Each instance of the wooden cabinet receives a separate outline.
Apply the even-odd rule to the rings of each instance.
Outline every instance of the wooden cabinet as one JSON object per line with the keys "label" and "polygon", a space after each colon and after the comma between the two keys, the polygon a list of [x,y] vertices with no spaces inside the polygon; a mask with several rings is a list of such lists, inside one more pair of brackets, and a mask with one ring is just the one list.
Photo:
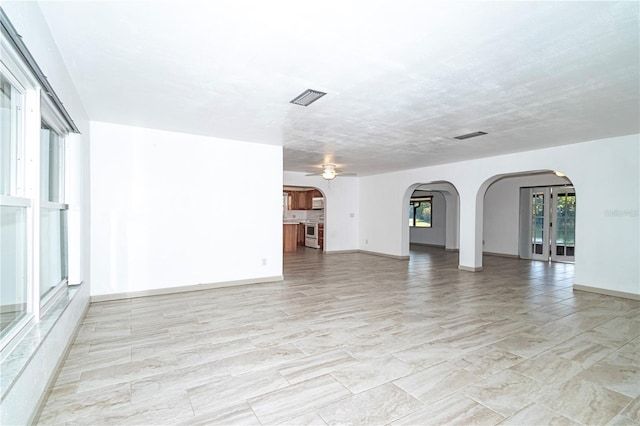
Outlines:
{"label": "wooden cabinet", "polygon": [[312,202],[311,191],[301,191],[301,195],[300,196],[302,200],[301,201],[302,210],[311,210],[312,208]]}
{"label": "wooden cabinet", "polygon": [[308,201],[309,197],[308,196],[308,191],[302,191],[299,193],[300,205],[299,203],[301,211],[302,210],[306,210],[310,208]]}
{"label": "wooden cabinet", "polygon": [[290,210],[300,210],[299,206],[300,202],[300,198],[297,191],[294,191],[289,193],[290,201]]}
{"label": "wooden cabinet", "polygon": [[298,230],[297,243],[300,247],[305,245],[305,231],[306,231],[304,223],[300,223],[298,226]]}
{"label": "wooden cabinet", "polygon": [[301,191],[293,191],[289,192],[289,209],[292,210],[304,210],[303,206],[304,202],[303,198],[301,195]]}
{"label": "wooden cabinet", "polygon": [[313,191],[309,190],[307,191],[292,191],[288,192],[288,206],[289,210],[311,210],[313,206],[312,205],[312,200],[315,195],[313,195],[314,192],[321,193],[316,190]]}
{"label": "wooden cabinet", "polygon": [[286,252],[297,251],[297,236],[298,224],[294,223],[295,224],[283,224],[283,251]]}

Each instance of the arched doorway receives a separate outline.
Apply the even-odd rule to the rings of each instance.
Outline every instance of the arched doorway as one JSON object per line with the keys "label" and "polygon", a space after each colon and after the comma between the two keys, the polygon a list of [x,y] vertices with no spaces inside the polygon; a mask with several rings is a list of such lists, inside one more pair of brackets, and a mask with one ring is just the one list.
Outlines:
{"label": "arched doorway", "polygon": [[283,186],[283,223],[285,227],[291,227],[296,225],[296,242],[295,249],[291,249],[291,244],[285,244],[285,251],[296,251],[297,249],[304,248],[316,249],[322,252],[326,245],[325,219],[326,203],[326,198],[323,192],[319,188],[313,187],[289,186]]}
{"label": "arched doorway", "polygon": [[484,255],[495,255],[535,260],[573,262],[576,250],[575,226],[576,218],[576,193],[574,185],[568,177],[562,173],[551,171],[533,171],[496,176],[488,180],[483,194],[479,192],[478,197],[482,196],[483,206],[482,251]]}
{"label": "arched doorway", "polygon": [[459,247],[459,195],[457,189],[452,183],[445,181],[435,181],[427,183],[417,183],[412,185],[407,189],[403,198],[404,212],[402,224],[402,248],[408,255],[411,245],[438,247],[450,251],[457,251]]}

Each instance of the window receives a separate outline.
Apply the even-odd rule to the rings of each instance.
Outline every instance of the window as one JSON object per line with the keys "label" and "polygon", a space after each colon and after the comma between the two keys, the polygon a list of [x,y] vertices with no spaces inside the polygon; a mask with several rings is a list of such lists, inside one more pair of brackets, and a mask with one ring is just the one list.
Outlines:
{"label": "window", "polygon": [[29,308],[29,300],[27,266],[28,235],[27,228],[29,200],[21,197],[21,189],[18,181],[20,177],[18,170],[21,163],[23,110],[23,90],[4,66],[0,64],[0,337],[6,336],[8,332],[25,318]]}
{"label": "window", "polygon": [[59,298],[68,281],[68,206],[65,200],[66,136],[78,130],[44,75],[0,7],[0,350],[2,359],[5,350],[11,350],[31,324],[38,322]]}
{"label": "window", "polygon": [[409,227],[424,227],[428,228],[432,227],[432,197],[411,198],[409,212]]}
{"label": "window", "polygon": [[60,202],[64,201],[64,140],[58,131],[54,130],[47,122],[42,121],[41,126],[40,139],[41,145],[40,152],[41,184],[40,188],[42,201]]}
{"label": "window", "polygon": [[0,194],[7,195],[16,195],[18,173],[17,171],[19,158],[19,136],[21,132],[22,112],[22,102],[23,96],[16,83],[11,81],[8,74],[3,67],[0,70]]}
{"label": "window", "polygon": [[44,305],[67,281],[67,211],[68,207],[64,202],[64,161],[65,155],[63,130],[52,123],[58,123],[52,109],[48,107],[43,99],[42,115],[48,119],[41,122],[40,139],[40,244],[39,251],[40,255],[39,276],[40,297]]}

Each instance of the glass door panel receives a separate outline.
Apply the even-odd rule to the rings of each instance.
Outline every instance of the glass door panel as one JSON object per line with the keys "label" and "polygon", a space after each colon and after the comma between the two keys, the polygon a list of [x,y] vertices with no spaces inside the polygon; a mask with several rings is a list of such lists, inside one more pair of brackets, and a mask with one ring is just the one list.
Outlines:
{"label": "glass door panel", "polygon": [[554,222],[552,226],[551,252],[552,260],[561,261],[573,261],[575,254],[575,229],[576,207],[576,196],[573,188],[563,188],[559,190],[554,190],[553,204]]}
{"label": "glass door panel", "polygon": [[532,191],[531,204],[531,258],[539,260],[548,260],[549,246],[548,239],[549,241],[548,222],[549,224],[548,210],[549,188],[537,188]]}

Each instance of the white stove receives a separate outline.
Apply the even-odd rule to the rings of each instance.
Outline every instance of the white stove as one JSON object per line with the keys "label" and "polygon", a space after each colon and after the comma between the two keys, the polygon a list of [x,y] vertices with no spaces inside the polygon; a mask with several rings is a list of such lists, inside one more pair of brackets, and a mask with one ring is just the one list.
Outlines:
{"label": "white stove", "polygon": [[305,246],[313,248],[320,248],[318,241],[318,222],[307,221],[305,224]]}

